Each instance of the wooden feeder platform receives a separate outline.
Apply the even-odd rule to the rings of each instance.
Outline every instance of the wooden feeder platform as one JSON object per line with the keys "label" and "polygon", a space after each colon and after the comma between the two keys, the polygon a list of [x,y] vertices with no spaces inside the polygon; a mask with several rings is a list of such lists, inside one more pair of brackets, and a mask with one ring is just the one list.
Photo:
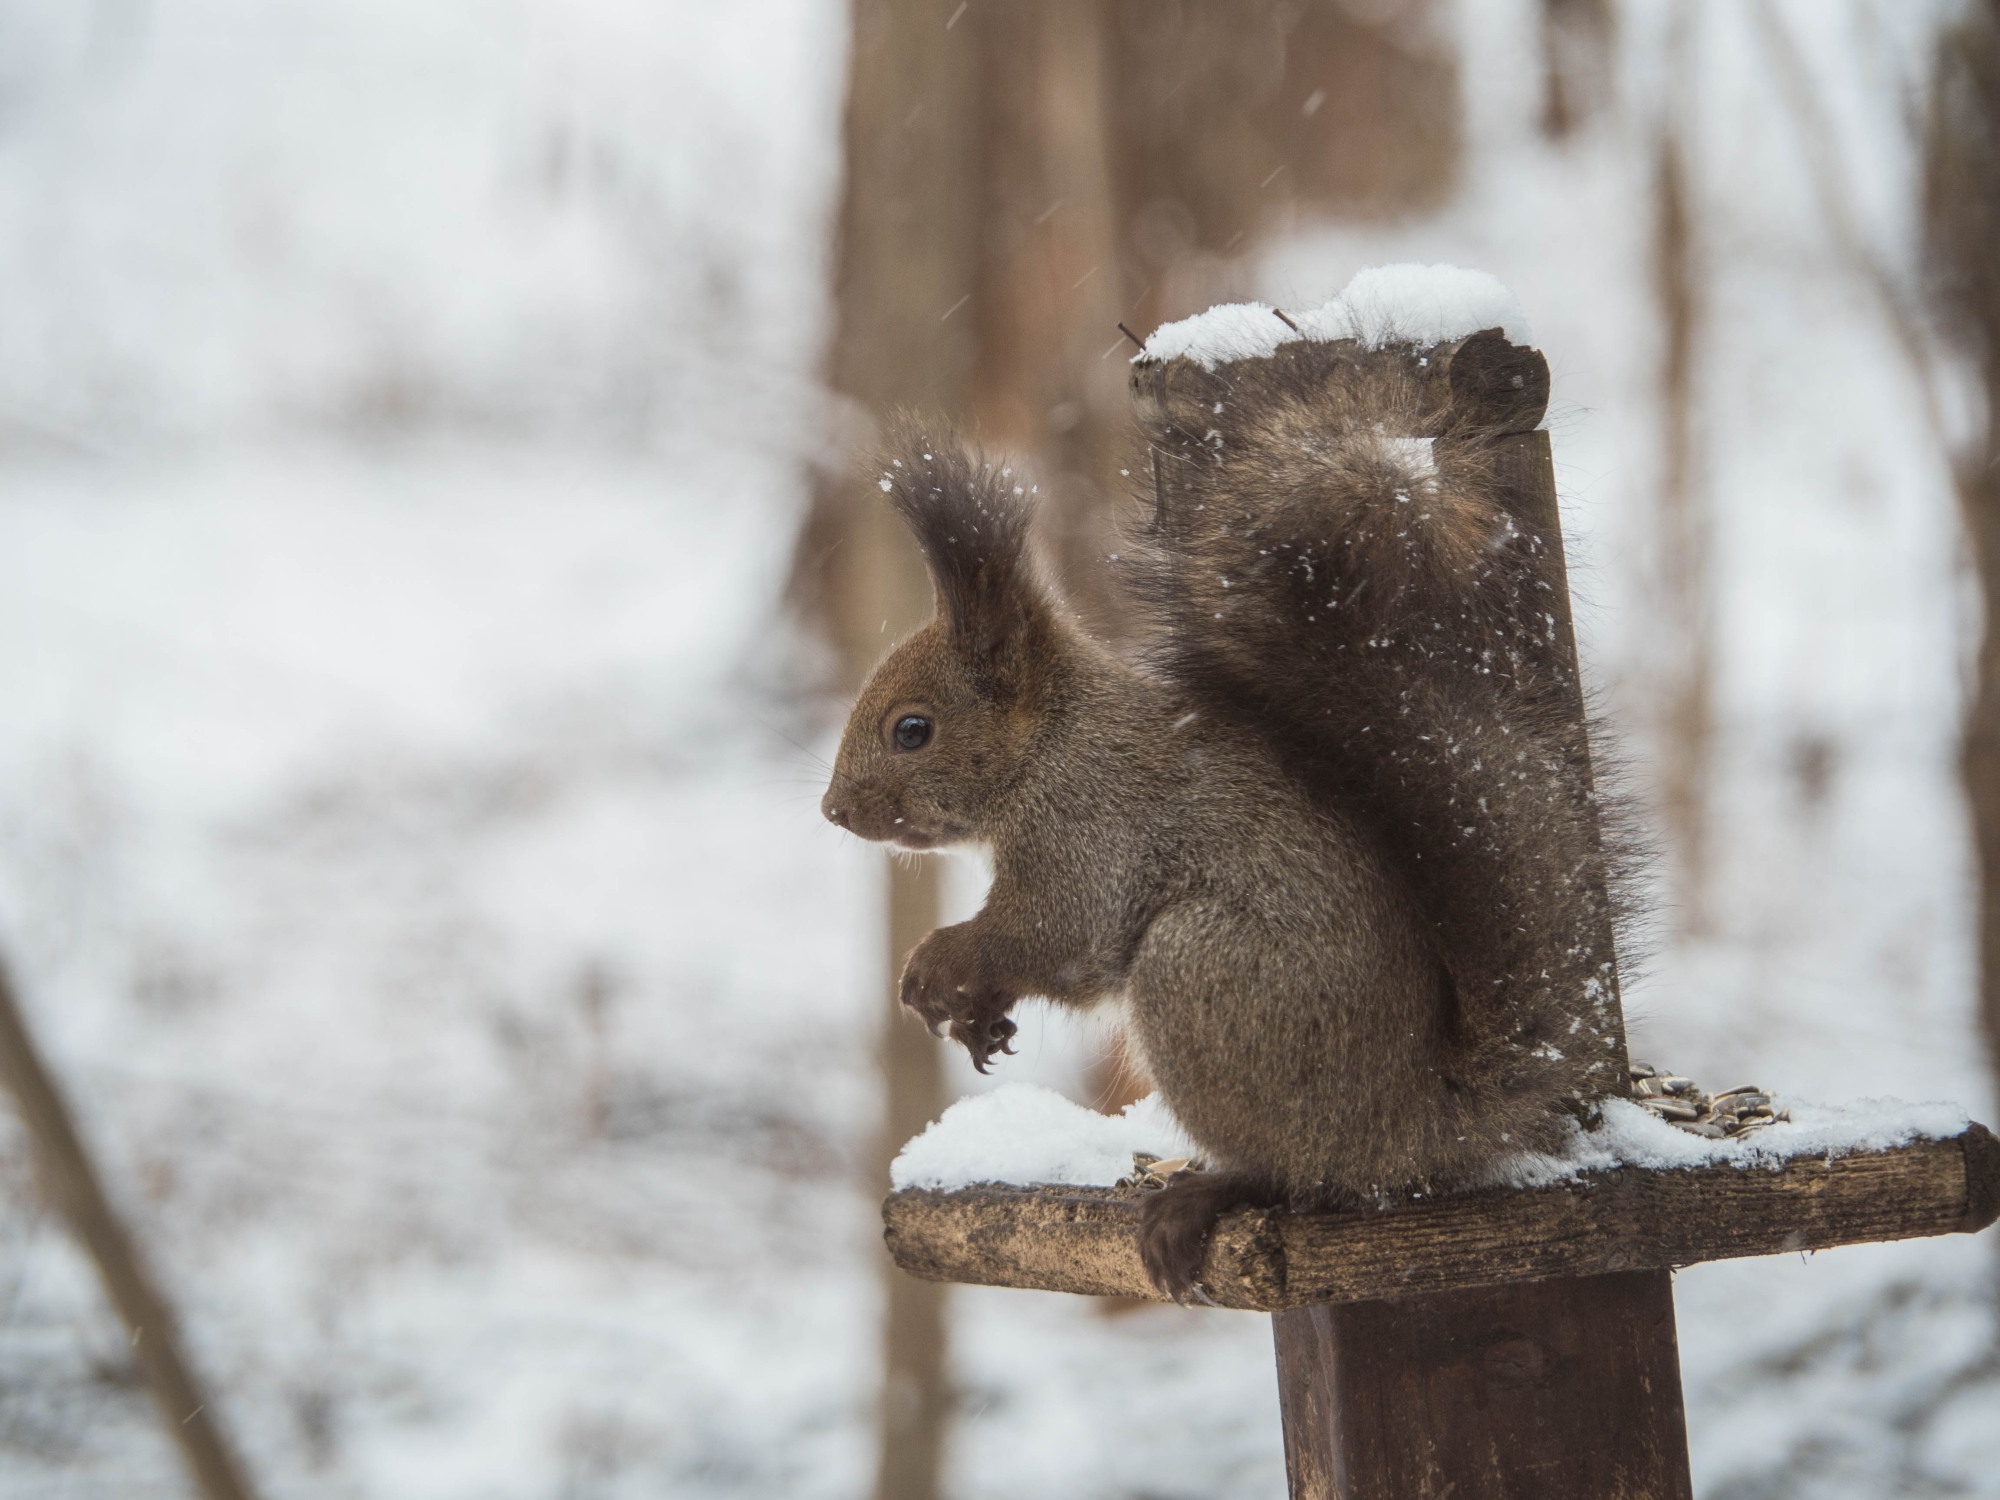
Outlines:
{"label": "wooden feeder platform", "polygon": [[[1498,1189],[1326,1214],[1244,1209],[1222,1219],[1210,1241],[1200,1284],[1218,1307],[1277,1313],[1312,1304],[1352,1302],[1627,1271],[1668,1270],[1714,1260],[1824,1249],[1843,1245],[1978,1231],[2000,1218],[2000,1140],[1974,1123],[1957,1136],[1850,1154],[1674,1169],[1624,1167],[1541,1187]],[[1159,1299],[1139,1263],[1136,1232],[1143,1192],[1136,1188],[987,1186],[952,1191],[910,1189],[891,1194],[884,1206],[886,1244],[898,1267],[925,1280]]]}
{"label": "wooden feeder platform", "polygon": [[[1239,1211],[1222,1219],[1208,1245],[1200,1284],[1215,1306],[1272,1314],[1292,1500],[1692,1500],[1671,1287],[1672,1270],[1700,1262],[1981,1230],[2000,1216],[2000,1141],[1976,1123],[1953,1136],[1899,1146],[1672,1169],[1621,1167],[1542,1187],[1497,1189],[1340,1212]],[[926,1280],[1158,1299],[1137,1255],[1141,1189],[984,1186],[955,1191],[903,1190],[884,1204],[887,1247],[901,1269]],[[1484,430],[1502,504],[1562,556],[1549,434],[1538,429],[1551,389],[1546,359],[1493,329],[1429,349],[1331,351],[1333,358],[1406,360],[1428,403]],[[1225,378],[1180,358],[1135,364],[1132,391],[1141,408],[1182,383],[1223,392]],[[1584,714],[1566,597],[1555,598],[1548,667],[1572,684],[1574,713]],[[1625,1045],[1614,980],[1610,1005],[1580,1016],[1624,1071]],[[1271,359],[1329,357],[1286,344]]]}
{"label": "wooden feeder platform", "polygon": [[[1955,1136],[1884,1149],[1673,1169],[1623,1167],[1541,1187],[1497,1189],[1340,1212],[1239,1211],[1223,1218],[1209,1242],[1200,1284],[1215,1306],[1272,1313],[1290,1494],[1298,1500],[1681,1500],[1691,1497],[1670,1272],[1699,1262],[1981,1230],[2000,1218],[2000,1141],[1976,1122]],[[884,1203],[886,1246],[902,1270],[927,1280],[1160,1300],[1137,1256],[1140,1188],[984,1186],[952,1191],[903,1189]]]}

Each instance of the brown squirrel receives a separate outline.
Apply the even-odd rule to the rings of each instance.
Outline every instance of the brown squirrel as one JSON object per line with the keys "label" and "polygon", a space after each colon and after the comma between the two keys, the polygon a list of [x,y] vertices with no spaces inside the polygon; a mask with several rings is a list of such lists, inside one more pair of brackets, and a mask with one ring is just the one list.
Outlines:
{"label": "brown squirrel", "polygon": [[938,614],[879,665],[851,714],[822,810],[838,826],[915,851],[966,842],[991,846],[995,878],[977,917],[932,932],[908,957],[902,1003],[964,1044],[982,1072],[1016,1030],[1007,1012],[1026,995],[1080,1008],[1122,996],[1143,1062],[1208,1163],[1145,1200],[1139,1246],[1148,1273],[1169,1296],[1194,1296],[1206,1239],[1219,1213],[1238,1205],[1328,1207],[1474,1184],[1511,1152],[1557,1148],[1565,1115],[1614,1087],[1606,1043],[1580,1020],[1610,980],[1608,872],[1574,683],[1553,639],[1554,550],[1496,499],[1488,428],[1433,390],[1412,352],[1304,339],[1212,371],[1187,358],[1139,366],[1135,378],[1156,475],[1152,526],[1117,567],[1154,628],[1144,656],[1126,661],[1083,633],[1038,576],[1029,552],[1030,503],[1006,472],[916,428],[899,434],[881,481],[918,540],[934,580]]}

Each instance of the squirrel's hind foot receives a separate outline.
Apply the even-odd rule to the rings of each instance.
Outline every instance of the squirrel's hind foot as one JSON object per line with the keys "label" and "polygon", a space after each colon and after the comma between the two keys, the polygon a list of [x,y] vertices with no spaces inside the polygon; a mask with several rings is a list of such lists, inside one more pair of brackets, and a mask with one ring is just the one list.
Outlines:
{"label": "squirrel's hind foot", "polygon": [[1179,1303],[1207,1301],[1198,1284],[1209,1236],[1220,1217],[1238,1207],[1269,1207],[1279,1201],[1279,1195],[1257,1178],[1239,1172],[1177,1172],[1165,1187],[1148,1195],[1142,1204],[1138,1234],[1140,1257],[1149,1279],[1164,1295]]}

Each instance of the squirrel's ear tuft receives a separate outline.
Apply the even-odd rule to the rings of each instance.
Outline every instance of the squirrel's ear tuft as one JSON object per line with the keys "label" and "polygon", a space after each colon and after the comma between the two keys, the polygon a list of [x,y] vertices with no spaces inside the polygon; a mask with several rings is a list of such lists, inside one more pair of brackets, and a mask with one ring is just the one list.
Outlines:
{"label": "squirrel's ear tuft", "polygon": [[934,582],[939,613],[977,674],[1005,676],[1008,661],[1025,649],[1049,606],[1027,554],[1031,509],[1012,477],[950,436],[905,423],[895,429],[881,459],[878,482],[912,530]]}

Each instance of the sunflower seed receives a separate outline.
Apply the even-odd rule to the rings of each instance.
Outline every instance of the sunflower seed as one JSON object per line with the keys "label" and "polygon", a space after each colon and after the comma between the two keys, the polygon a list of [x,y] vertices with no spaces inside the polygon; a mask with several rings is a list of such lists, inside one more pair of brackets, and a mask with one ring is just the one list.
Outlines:
{"label": "sunflower seed", "polygon": [[1662,1098],[1648,1098],[1638,1101],[1646,1108],[1668,1120],[1677,1121],[1693,1121],[1699,1117],[1700,1111],[1692,1105],[1674,1099]]}
{"label": "sunflower seed", "polygon": [[1707,1138],[1724,1139],[1728,1133],[1722,1126],[1709,1122],[1691,1119],[1687,1120],[1676,1119],[1671,1122],[1681,1129]]}

